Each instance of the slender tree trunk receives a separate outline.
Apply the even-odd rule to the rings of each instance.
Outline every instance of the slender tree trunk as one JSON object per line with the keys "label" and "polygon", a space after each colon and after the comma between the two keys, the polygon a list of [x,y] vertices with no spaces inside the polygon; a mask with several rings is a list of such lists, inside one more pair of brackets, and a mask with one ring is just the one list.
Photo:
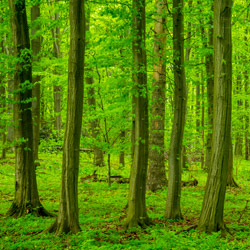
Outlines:
{"label": "slender tree trunk", "polygon": [[12,20],[11,20],[15,54],[19,59],[15,66],[14,85],[15,94],[14,99],[15,102],[14,107],[15,137],[17,142],[15,150],[16,158],[15,181],[15,196],[12,205],[6,214],[16,217],[22,216],[28,213],[45,216],[49,214],[42,206],[39,200],[35,171],[33,155],[33,138],[32,115],[31,111],[32,103],[31,104],[32,92],[31,86],[32,80],[32,68],[30,62],[32,56],[28,53],[23,54],[23,50],[30,49],[29,31],[28,28],[25,4],[24,0],[17,1],[10,0],[9,3],[12,14]]}
{"label": "slender tree trunk", "polygon": [[[94,81],[93,77],[89,75],[85,77],[86,83],[88,87],[88,104],[91,110],[94,112],[96,111],[96,101],[95,94]],[[95,145],[94,148],[94,164],[97,166],[104,166],[104,157],[103,152],[98,145]],[[92,137],[95,141],[95,142],[99,141],[100,132],[99,121],[98,119],[94,119],[90,121]],[[85,70],[89,73],[92,72],[92,69],[89,69],[89,68]]]}
{"label": "slender tree trunk", "polygon": [[78,183],[79,161],[79,152],[81,129],[82,124],[83,102],[84,54],[85,46],[85,24],[84,1],[80,0],[70,0],[69,5],[70,29],[70,44],[68,70],[68,91],[67,114],[66,128],[64,140],[62,172],[61,191],[59,214],[54,224],[52,224],[48,230],[50,232],[54,232],[58,235],[69,232],[76,233],[80,231],[79,219],[78,196]]}
{"label": "slender tree trunk", "polygon": [[[249,144],[250,140],[249,139],[249,117],[247,113],[245,116],[245,160],[249,160],[249,149],[250,151]],[[248,95],[249,93],[249,87],[248,72],[246,71],[244,72],[245,80],[245,94]],[[249,108],[249,104],[247,100],[245,100],[245,108],[246,114]]]}
{"label": "slender tree trunk", "polygon": [[211,158],[204,199],[200,218],[198,227],[201,231],[212,232],[221,230],[224,232],[226,228],[223,217],[224,204],[228,171],[230,151],[231,135],[231,121],[232,99],[232,51],[231,28],[231,18],[232,0],[215,0],[214,5],[214,62],[215,66],[214,77],[214,98],[213,121],[213,132]]}
{"label": "slender tree trunk", "polygon": [[[246,113],[245,118],[245,160],[249,160],[249,149],[250,151],[249,142],[250,144],[249,135],[249,116],[247,113],[247,112],[249,108],[249,104],[247,98],[245,101],[245,109]],[[248,96],[249,94],[249,78],[247,68],[244,72],[244,78],[245,82],[244,86],[245,90],[245,95]],[[245,44],[246,48],[248,48],[248,28],[247,26],[245,33],[245,38],[244,36]],[[249,13],[247,11],[246,20],[248,20]],[[247,66],[248,61],[246,57],[245,60]],[[248,52],[248,49],[247,50]]]}
{"label": "slender tree trunk", "polygon": [[[201,168],[204,169],[204,162],[205,158],[204,160],[205,150],[205,138],[204,134],[205,134],[204,128],[205,124],[205,104],[204,100],[205,92],[204,85],[202,85],[202,110],[201,123],[202,131],[201,129],[202,142],[202,146],[201,163]],[[203,72],[201,72],[201,81],[204,82],[203,76]]]}
{"label": "slender tree trunk", "polygon": [[[33,146],[34,160],[38,160],[38,149],[39,141],[40,121],[40,84],[41,76],[39,75],[35,75],[37,76],[34,76],[32,80],[33,80],[32,97],[33,97],[32,106],[33,127]],[[39,60],[39,55],[41,48],[41,38],[40,36],[36,36],[35,38],[31,40],[31,46],[33,53],[33,61],[36,61],[35,62]],[[40,17],[40,6],[41,5],[37,4],[31,7],[31,21],[36,21],[36,19]],[[36,33],[40,28],[41,27],[37,27],[32,30],[32,36],[36,35]]]}
{"label": "slender tree trunk", "polygon": [[[201,95],[200,90],[200,83],[201,82],[197,81],[196,90],[196,130],[197,134],[200,134],[200,122],[201,124],[200,117],[201,117],[200,112],[200,93]],[[197,74],[197,79],[199,79],[199,74]]]}
{"label": "slender tree trunk", "polygon": [[184,28],[183,19],[183,0],[173,0],[173,9],[175,10],[173,14],[173,42],[174,50],[173,54],[174,62],[174,78],[175,82],[174,99],[174,118],[172,130],[170,146],[169,165],[169,178],[168,187],[167,202],[165,214],[165,217],[169,219],[178,219],[182,218],[181,210],[180,206],[181,188],[181,155],[183,137],[186,113],[187,97],[187,91],[185,75],[184,62],[184,41],[183,32]]}
{"label": "slender tree trunk", "polygon": [[[121,167],[125,167],[125,153],[123,149],[120,151],[119,160],[119,166]],[[125,130],[122,129],[120,132],[120,143],[123,144],[124,144],[124,142],[126,134]]]}
{"label": "slender tree trunk", "polygon": [[165,51],[166,49],[166,35],[165,30],[166,20],[163,14],[165,8],[165,0],[156,0],[157,14],[154,29],[154,49],[155,61],[153,66],[154,70],[153,75],[153,91],[152,95],[151,116],[150,138],[149,139],[150,143],[149,152],[149,166],[147,184],[147,189],[154,192],[163,187],[167,185],[166,173],[165,166],[164,149],[165,107],[165,99],[166,77]]}
{"label": "slender tree trunk", "polygon": [[243,138],[242,134],[243,128],[243,118],[241,112],[243,103],[241,99],[239,97],[241,88],[241,76],[237,76],[237,80],[236,93],[237,97],[238,95],[237,105],[237,109],[239,113],[238,119],[239,123],[237,127],[235,142],[235,155],[238,156],[243,156]]}
{"label": "slender tree trunk", "polygon": [[[2,75],[0,75],[0,111],[2,116],[4,116],[4,114],[6,111],[6,93],[4,84],[4,76]],[[5,119],[1,119],[1,125],[0,129],[2,130],[2,147],[1,158],[4,159],[6,158],[6,150],[5,146],[6,140],[6,121]],[[2,42],[2,47],[1,45],[2,51],[4,51],[4,47]]]}
{"label": "slender tree trunk", "polygon": [[[13,101],[14,82],[14,74],[11,73],[9,69],[8,73],[8,85],[7,89],[8,95],[8,99]],[[14,140],[14,130],[13,119],[14,118],[12,118],[9,126],[8,126],[6,139],[7,139],[8,142],[13,142]],[[13,115],[11,116],[14,117],[13,112],[14,109],[13,102],[9,102],[7,112]],[[13,53],[12,49],[10,49],[6,46],[4,46],[4,51],[7,56],[11,55]],[[6,43],[6,34],[4,39],[5,41]],[[13,147],[12,150],[14,151]],[[8,67],[9,68],[9,64]]]}
{"label": "slender tree trunk", "polygon": [[135,72],[133,75],[135,82],[135,89],[138,95],[133,97],[135,106],[135,140],[133,160],[130,177],[130,182],[128,204],[128,212],[126,224],[126,227],[133,227],[138,225],[143,227],[151,223],[146,210],[146,203],[145,199],[148,157],[148,100],[147,85],[146,60],[145,37],[145,0],[133,0],[133,57]]}
{"label": "slender tree trunk", "polygon": [[[61,103],[62,87],[56,83],[53,87],[54,103],[54,125],[55,129],[59,132],[60,131],[62,127],[61,108]],[[60,46],[60,27],[56,27],[56,29],[54,30],[52,30],[52,35],[54,39],[53,46],[53,51],[54,55],[56,58],[60,58],[61,57]],[[56,22],[59,18],[59,13],[56,13],[55,16],[55,20]],[[57,71],[56,69],[55,74],[60,75],[60,73],[58,69]],[[60,0],[54,0],[57,2]]]}
{"label": "slender tree trunk", "polygon": [[[207,79],[207,99],[208,107],[207,111],[208,115],[208,125],[207,123],[208,129],[206,145],[206,154],[205,165],[208,169],[209,167],[211,156],[211,147],[212,139],[211,141],[212,136],[213,116],[213,101],[214,81],[214,64],[213,53],[211,53],[206,55],[205,62],[206,71]],[[204,42],[204,47],[212,49],[213,47],[213,23],[212,16],[210,16],[209,26],[208,33],[208,46],[207,46],[207,42]],[[204,34],[204,32],[201,33]]]}
{"label": "slender tree trunk", "polygon": [[239,187],[239,186],[234,179],[233,172],[233,150],[232,139],[230,140],[229,151],[229,164],[228,169],[227,182],[227,186],[234,187]]}
{"label": "slender tree trunk", "polygon": [[[91,131],[92,137],[93,138],[95,142],[94,149],[94,164],[97,166],[104,166],[104,156],[103,152],[98,145],[97,145],[100,140],[100,132],[99,119],[92,119],[90,123],[91,127]],[[93,71],[92,68],[87,66],[88,67],[85,67],[86,74],[85,79],[87,85],[88,93],[87,92],[88,100],[88,104],[90,108],[90,109],[94,114],[96,111],[96,96],[94,84],[94,79],[92,75]],[[90,9],[89,7],[87,12],[86,27],[87,33],[90,29]],[[86,42],[89,43],[89,41]]]}

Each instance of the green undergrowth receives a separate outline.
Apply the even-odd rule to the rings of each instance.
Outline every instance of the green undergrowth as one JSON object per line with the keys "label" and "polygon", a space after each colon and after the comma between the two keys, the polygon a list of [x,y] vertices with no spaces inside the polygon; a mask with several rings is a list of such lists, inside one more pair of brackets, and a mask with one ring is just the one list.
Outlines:
{"label": "green undergrowth", "polygon": [[[184,219],[180,221],[169,221],[164,218],[164,212],[166,203],[167,189],[155,193],[147,192],[147,203],[148,213],[156,225],[144,229],[136,228],[125,231],[123,227],[126,216],[126,209],[128,190],[128,184],[112,183],[110,188],[105,180],[107,173],[107,166],[97,169],[92,163],[92,156],[81,152],[81,158],[79,180],[79,208],[81,232],[76,235],[66,235],[58,237],[53,234],[43,233],[44,229],[48,228],[55,218],[37,218],[31,215],[17,219],[4,217],[12,202],[14,193],[14,156],[1,160],[0,177],[0,249],[111,249],[220,249],[250,249],[250,232],[249,228],[250,218],[250,211],[248,202],[250,190],[250,162],[235,159],[236,180],[241,187],[237,189],[233,188],[227,188],[225,208],[225,221],[229,229],[228,235],[222,238],[219,232],[209,235],[199,232],[194,228],[198,221],[205,189],[206,173],[198,166],[192,165],[189,170],[183,171],[183,180],[188,181],[196,178],[199,182],[198,186],[190,187],[183,187],[181,202]],[[37,178],[41,201],[45,208],[56,215],[58,211],[60,191],[61,164],[62,154],[40,154],[40,165],[37,169]],[[117,158],[112,156],[112,175],[121,175],[128,179],[130,166],[129,157],[125,168],[119,167]],[[94,181],[90,178],[83,181],[84,177],[92,175],[95,169],[100,181]]]}

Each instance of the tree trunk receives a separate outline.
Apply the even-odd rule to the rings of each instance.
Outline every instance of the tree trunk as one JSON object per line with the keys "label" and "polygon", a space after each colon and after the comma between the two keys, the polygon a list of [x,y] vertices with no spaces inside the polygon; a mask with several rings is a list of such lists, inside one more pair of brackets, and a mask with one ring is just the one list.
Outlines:
{"label": "tree trunk", "polygon": [[[33,80],[32,97],[33,97],[32,106],[33,127],[33,145],[34,161],[39,159],[38,158],[38,149],[39,141],[40,121],[40,82],[41,78],[40,75],[35,75],[32,80]],[[35,38],[31,40],[31,46],[33,53],[33,61],[36,61],[35,62],[39,60],[39,55],[41,48],[41,38],[40,36],[36,36]],[[31,21],[36,21],[36,19],[40,17],[40,6],[41,5],[37,4],[31,7]],[[32,36],[36,35],[36,33],[40,28],[41,27],[37,27],[32,30]]]}
{"label": "tree trunk", "polygon": [[165,166],[164,149],[165,107],[165,98],[166,76],[165,52],[166,48],[166,37],[165,30],[166,20],[163,14],[165,7],[165,0],[156,0],[157,13],[154,30],[154,49],[155,61],[153,66],[154,70],[153,75],[153,91],[152,95],[151,116],[150,138],[149,157],[149,165],[147,183],[147,189],[154,192],[163,187],[167,185],[166,173]]}
{"label": "tree trunk", "polygon": [[[120,151],[119,160],[119,167],[120,167],[124,168],[125,166],[125,153],[123,149]],[[124,144],[125,137],[126,133],[125,130],[122,129],[120,132],[120,143],[123,144]]]}
{"label": "tree trunk", "polygon": [[227,182],[227,186],[234,187],[239,187],[235,180],[234,181],[233,172],[233,151],[232,138],[230,142],[229,153],[229,164],[228,169]]}
{"label": "tree trunk", "polygon": [[[204,134],[205,134],[204,128],[205,124],[205,104],[204,100],[205,92],[204,94],[205,90],[204,86],[202,83],[202,93],[201,91],[202,99],[202,110],[201,123],[202,131],[201,129],[202,145],[201,162],[201,169],[204,169],[204,159],[205,161],[204,157],[205,153],[204,155],[205,149],[205,138]],[[204,82],[203,71],[201,73],[201,82],[203,83]],[[200,62],[203,63],[203,60]]]}
{"label": "tree trunk", "polygon": [[187,100],[187,91],[185,75],[184,62],[184,41],[183,32],[184,28],[183,19],[183,0],[174,0],[173,3],[174,12],[173,15],[173,45],[174,50],[173,54],[174,62],[174,78],[175,82],[174,99],[174,118],[172,130],[170,146],[169,163],[169,178],[168,187],[167,202],[165,214],[165,217],[169,219],[181,219],[182,217],[180,206],[181,186],[181,169],[182,145],[185,121]]}
{"label": "tree trunk", "polygon": [[[95,141],[94,150],[94,164],[97,166],[104,166],[104,158],[103,151],[98,147],[99,146],[95,143],[99,141],[100,132],[99,121],[98,119],[94,119],[90,121],[92,137]],[[94,112],[96,111],[96,106],[95,89],[93,85],[94,85],[94,80],[92,76],[86,76],[85,78],[88,89],[88,104],[91,110]],[[92,69],[89,69],[89,68],[85,70],[89,73],[92,72]]]}
{"label": "tree trunk", "polygon": [[[97,143],[100,139],[100,132],[99,119],[91,119],[90,126],[91,124],[91,129],[92,137],[94,140],[95,145],[94,146],[94,164],[97,166],[104,166],[104,155],[102,150],[98,147]],[[88,104],[91,111],[95,114],[96,110],[96,97],[94,84],[94,80],[92,75],[93,71],[92,68],[87,66],[85,69],[86,73],[85,80],[87,85],[88,93],[87,92],[88,100]],[[87,33],[90,29],[90,9],[89,7],[87,12],[86,27]]]}
{"label": "tree trunk", "polygon": [[[4,117],[4,113],[6,112],[6,96],[4,82],[4,76],[2,75],[0,75],[0,111],[2,116]],[[0,129],[2,130],[1,135],[2,133],[2,147],[1,158],[4,159],[6,158],[6,150],[5,146],[6,140],[6,136],[5,132],[6,128],[6,120],[1,118],[1,124]],[[3,45],[2,43],[2,50],[4,50]]]}
{"label": "tree trunk", "polygon": [[224,203],[225,197],[227,179],[229,162],[231,137],[231,121],[232,99],[232,52],[231,29],[231,18],[232,0],[215,0],[214,5],[214,62],[215,66],[214,77],[214,98],[213,121],[213,132],[211,158],[204,199],[200,218],[198,228],[202,231],[209,232],[213,232],[221,230],[224,232],[226,228],[223,218]]}
{"label": "tree trunk", "polygon": [[[61,108],[61,103],[62,87],[59,85],[58,84],[54,84],[53,88],[54,102],[54,127],[59,133],[62,127]],[[52,35],[54,40],[53,45],[53,51],[54,55],[56,58],[60,58],[61,57],[60,46],[60,28],[58,27],[57,26],[55,30],[52,30]],[[55,20],[56,22],[59,18],[59,13],[56,13],[55,16]],[[55,74],[60,74],[59,70],[57,70],[56,69]],[[54,0],[57,2],[60,0]]]}
{"label": "tree trunk", "polygon": [[243,128],[243,122],[242,111],[241,113],[243,103],[241,99],[240,98],[240,91],[242,87],[241,86],[241,75],[237,76],[237,84],[236,88],[237,102],[237,109],[239,113],[238,118],[239,124],[237,124],[237,128],[235,142],[235,155],[238,156],[243,156],[243,138],[242,134]]}
{"label": "tree trunk", "polygon": [[[207,99],[208,107],[207,111],[208,115],[208,125],[207,123],[208,128],[206,146],[206,155],[205,164],[206,168],[210,168],[209,167],[211,156],[211,147],[212,139],[211,141],[212,136],[213,116],[213,100],[214,80],[214,64],[213,53],[211,53],[206,55],[205,62],[206,71],[207,79]],[[212,16],[210,16],[209,26],[208,33],[208,45],[207,47],[207,42],[204,42],[204,48],[207,48],[212,49],[213,47],[213,23]],[[205,32],[201,33],[204,34],[204,33]]]}
{"label": "tree trunk", "polygon": [[12,20],[11,20],[15,54],[19,59],[15,67],[14,84],[15,93],[14,98],[15,103],[14,106],[15,138],[17,142],[15,150],[16,158],[15,181],[15,196],[12,205],[8,211],[7,214],[11,216],[18,217],[30,213],[37,215],[45,216],[49,214],[42,206],[39,200],[35,171],[33,156],[33,138],[32,115],[31,111],[32,105],[31,101],[32,95],[32,90],[31,86],[32,80],[32,68],[30,63],[31,59],[31,55],[24,51],[30,49],[29,31],[28,28],[25,4],[24,0],[19,0],[17,4],[15,0],[10,0],[9,3],[12,14]]}
{"label": "tree trunk", "polygon": [[83,85],[85,38],[85,24],[84,1],[80,0],[70,0],[69,5],[70,29],[70,44],[68,68],[68,92],[67,113],[67,117],[63,151],[62,175],[61,186],[61,192],[59,214],[54,224],[52,224],[48,230],[50,232],[54,232],[58,235],[69,232],[76,233],[80,232],[79,219],[78,196],[78,184],[79,162],[79,152],[83,107]]}
{"label": "tree trunk", "polygon": [[[250,143],[249,136],[249,117],[248,113],[249,105],[247,98],[245,101],[245,109],[246,113],[245,118],[245,160],[248,160],[249,158],[249,153],[250,149],[249,144]],[[247,68],[244,72],[244,76],[245,82],[244,86],[245,90],[245,95],[248,96],[249,94],[249,80],[248,71]],[[246,48],[248,48],[248,25],[245,32],[245,34],[244,39]],[[246,22],[247,24],[249,13],[247,10],[246,18]],[[248,65],[248,61],[246,56],[245,59],[245,65]],[[247,50],[248,52],[248,49]]]}
{"label": "tree trunk", "polygon": [[146,204],[145,200],[148,156],[148,101],[147,84],[146,61],[145,36],[145,0],[133,0],[133,57],[135,73],[133,75],[135,82],[135,89],[138,95],[133,97],[135,106],[135,140],[133,160],[130,177],[130,182],[128,204],[128,212],[127,216],[126,227],[133,227],[138,225],[143,227],[151,223],[146,210]]}

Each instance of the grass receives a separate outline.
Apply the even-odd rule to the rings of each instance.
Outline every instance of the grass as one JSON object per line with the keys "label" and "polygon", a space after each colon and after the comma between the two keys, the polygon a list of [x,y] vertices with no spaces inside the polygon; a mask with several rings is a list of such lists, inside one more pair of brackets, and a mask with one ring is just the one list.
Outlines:
{"label": "grass", "polygon": [[[183,179],[196,178],[199,182],[197,187],[183,187],[181,202],[184,220],[176,222],[163,219],[166,202],[167,189],[155,193],[147,192],[147,203],[148,213],[156,225],[144,229],[136,228],[125,231],[123,225],[126,214],[125,208],[128,194],[128,184],[122,184],[112,183],[110,188],[106,182],[93,182],[89,180],[79,183],[79,208],[81,232],[76,235],[66,235],[58,238],[53,234],[46,234],[42,233],[56,218],[37,218],[30,215],[17,219],[4,217],[12,202],[14,193],[14,156],[0,161],[1,166],[0,171],[0,249],[118,249],[216,249],[250,249],[250,232],[249,228],[250,218],[250,211],[247,203],[250,191],[250,162],[235,158],[235,167],[237,171],[236,181],[241,185],[239,189],[227,188],[225,208],[225,221],[230,230],[230,234],[223,238],[217,233],[209,235],[192,230],[185,230],[198,223],[204,193],[206,178],[206,173],[197,166],[191,166],[190,171],[183,172]],[[62,153],[54,154],[44,153],[40,155],[41,165],[37,170],[37,178],[40,197],[43,205],[50,211],[57,215],[59,203]],[[91,157],[82,152],[80,168],[80,178],[92,174],[95,168],[91,163]],[[119,169],[116,158],[114,156],[112,168],[112,175],[120,174],[125,177],[129,177],[129,163],[125,169]],[[98,175],[107,175],[107,166],[98,170]]]}

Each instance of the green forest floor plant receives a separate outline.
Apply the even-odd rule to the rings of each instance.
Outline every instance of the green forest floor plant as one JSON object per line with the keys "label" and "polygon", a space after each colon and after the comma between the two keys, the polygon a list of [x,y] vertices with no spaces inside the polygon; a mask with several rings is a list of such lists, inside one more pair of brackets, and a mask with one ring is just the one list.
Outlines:
{"label": "green forest floor plant", "polygon": [[[15,168],[13,155],[1,161],[0,180],[0,249],[110,249],[203,249],[250,249],[250,204],[248,204],[250,189],[250,162],[235,158],[235,177],[241,188],[227,188],[225,207],[225,221],[229,229],[227,237],[221,237],[220,232],[209,235],[198,232],[195,228],[198,222],[204,193],[207,173],[195,165],[190,165],[188,170],[183,171],[183,180],[187,181],[196,178],[199,183],[196,187],[183,187],[181,200],[182,212],[184,219],[180,221],[172,221],[164,219],[164,213],[166,204],[167,188],[156,193],[147,192],[147,207],[149,215],[156,225],[144,229],[134,228],[126,231],[123,227],[126,216],[126,208],[128,192],[128,184],[119,184],[115,182],[109,187],[106,181],[96,181],[91,178],[83,181],[84,177],[91,175],[96,169],[100,180],[105,180],[107,173],[107,166],[98,169],[93,165],[91,156],[85,153],[81,153],[79,188],[79,209],[81,232],[76,235],[65,235],[57,238],[54,234],[42,233],[53,222],[55,218],[38,218],[30,215],[17,219],[5,216],[14,196],[14,178]],[[61,164],[61,153],[46,154],[40,154],[40,165],[36,169],[40,198],[42,203],[46,209],[56,215],[58,211],[60,192]],[[112,175],[121,175],[128,179],[130,167],[128,163],[122,170],[118,164],[118,159],[113,155]]]}

